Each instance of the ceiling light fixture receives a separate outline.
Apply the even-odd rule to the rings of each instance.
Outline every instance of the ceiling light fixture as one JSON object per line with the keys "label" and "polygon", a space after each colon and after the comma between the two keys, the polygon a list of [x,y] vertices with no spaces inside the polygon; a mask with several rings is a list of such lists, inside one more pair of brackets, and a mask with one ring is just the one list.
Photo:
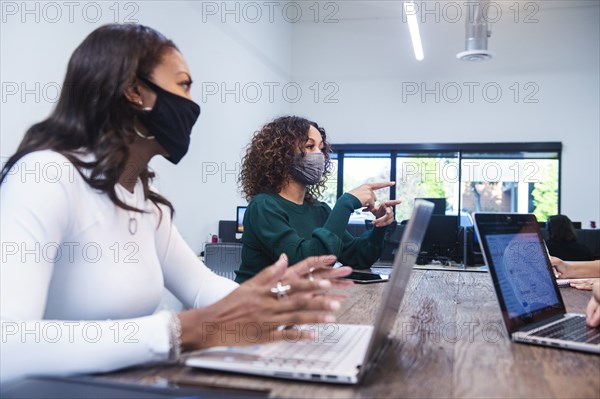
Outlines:
{"label": "ceiling light fixture", "polygon": [[466,28],[465,51],[460,52],[455,56],[460,60],[472,62],[479,62],[489,60],[493,57],[493,53],[488,50],[488,39],[491,35],[491,31],[488,26],[487,17],[486,13],[489,8],[489,0],[480,0],[469,3],[468,18],[466,21]]}
{"label": "ceiling light fixture", "polygon": [[424,55],[422,45],[417,17],[417,7],[414,2],[415,1],[409,0],[411,1],[404,1],[403,6],[405,15],[406,15],[412,42],[415,55],[416,59],[420,61],[424,59]]}

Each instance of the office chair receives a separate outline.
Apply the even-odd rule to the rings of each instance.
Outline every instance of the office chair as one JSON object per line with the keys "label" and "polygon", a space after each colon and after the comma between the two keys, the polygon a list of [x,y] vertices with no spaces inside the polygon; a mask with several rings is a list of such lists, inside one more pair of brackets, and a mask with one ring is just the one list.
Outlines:
{"label": "office chair", "polygon": [[239,269],[241,262],[241,256],[242,244],[236,243],[206,243],[204,254],[204,262],[212,271],[219,275],[227,278],[233,280],[235,279],[235,270]]}

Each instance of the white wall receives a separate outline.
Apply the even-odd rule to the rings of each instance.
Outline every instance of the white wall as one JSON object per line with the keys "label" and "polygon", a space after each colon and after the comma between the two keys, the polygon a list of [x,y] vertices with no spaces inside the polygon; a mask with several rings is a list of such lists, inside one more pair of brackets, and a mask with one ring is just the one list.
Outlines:
{"label": "white wall", "polygon": [[[326,103],[307,98],[293,106],[293,111],[310,117],[326,127],[331,141],[339,143],[513,142],[560,141],[564,144],[562,170],[562,212],[588,226],[590,220],[600,221],[600,149],[599,12],[598,2],[551,2],[542,2],[538,11],[521,9],[520,20],[515,24],[515,15],[505,8],[503,18],[493,25],[488,48],[496,53],[493,60],[482,64],[465,63],[455,59],[455,54],[464,49],[464,19],[459,23],[453,23],[441,13],[432,14],[420,24],[424,44],[425,60],[418,62],[414,58],[407,28],[403,23],[397,2],[364,2],[339,2],[338,23],[320,24],[307,22],[295,25],[293,33],[293,78],[306,84],[318,81],[322,85],[332,83],[338,90],[334,97],[337,103]],[[535,12],[536,23],[523,23],[524,11]],[[423,85],[434,92],[439,83],[438,100],[433,93],[421,97]],[[499,87],[503,92],[496,102],[495,87]],[[469,84],[474,86],[472,101],[469,97]],[[457,97],[456,86],[462,88],[462,97]],[[412,96],[408,90],[416,88],[420,91]],[[521,90],[515,101],[516,86]],[[503,2],[507,8],[515,3]],[[490,92],[482,91],[487,84]]]}
{"label": "white wall", "polygon": [[[202,114],[194,129],[190,152],[177,167],[160,158],[151,162],[159,177],[156,184],[175,205],[177,226],[196,252],[209,232],[216,232],[219,219],[235,219],[235,206],[245,203],[239,194],[235,178],[242,151],[253,131],[275,116],[292,112],[310,117],[327,127],[333,143],[504,141],[563,141],[562,211],[578,221],[600,220],[599,102],[598,2],[544,2],[536,16],[537,24],[511,23],[512,17],[505,8],[506,17],[494,25],[490,46],[497,58],[486,64],[463,64],[453,58],[463,47],[464,23],[447,23],[428,20],[421,25],[426,57],[422,63],[415,61],[405,25],[401,19],[398,2],[321,2],[317,19],[311,2],[303,3],[303,22],[294,23],[293,8],[283,17],[284,1],[271,10],[262,5],[260,18],[242,2],[227,2],[231,14],[224,13],[221,2],[181,2],[151,1],[120,4],[118,22],[129,16],[164,33],[180,46],[195,78],[194,99],[202,105]],[[96,2],[101,8],[101,20],[92,24],[95,9],[89,7],[83,15],[84,1],[74,11],[71,23],[68,9],[63,6],[60,18],[38,3],[39,11],[24,15],[21,2],[3,2],[0,40],[2,99],[0,106],[0,156],[11,156],[27,127],[47,116],[54,104],[56,85],[62,83],[69,55],[88,33],[103,23],[115,21],[114,2]],[[430,94],[422,102],[419,96],[402,96],[406,83],[425,83],[431,88],[436,82],[463,85],[468,82],[499,84],[504,93],[497,103],[487,102],[479,90],[471,104],[466,91],[457,103],[449,103],[443,96],[438,104]],[[235,92],[235,82],[240,82],[239,103],[233,95],[208,95],[207,89],[224,84]],[[524,103],[527,82],[535,83],[537,104]],[[516,103],[510,88],[516,81],[522,91]],[[22,96],[21,83],[34,92]],[[261,98],[256,97],[255,87],[262,88]],[[5,8],[7,4],[17,5],[17,10]],[[125,8],[123,4],[135,4],[138,8]],[[11,95],[16,83],[19,91]],[[271,99],[268,86],[274,87]]]}
{"label": "white wall", "polygon": [[[238,191],[236,182],[242,150],[255,130],[276,115],[289,112],[290,104],[280,93],[270,98],[266,84],[285,86],[291,75],[291,26],[280,18],[272,18],[272,24],[266,14],[256,23],[254,15],[240,8],[237,14],[226,14],[197,2],[172,2],[149,1],[132,3],[138,8],[126,8],[121,2],[118,22],[128,16],[156,29],[175,41],[187,60],[195,82],[192,92],[194,98],[202,107],[201,115],[193,130],[191,147],[187,156],[176,167],[160,157],[150,162],[158,177],[154,184],[175,204],[176,224],[190,245],[199,253],[208,234],[217,232],[218,219],[235,219],[236,206],[246,204]],[[3,1],[0,50],[2,82],[1,125],[1,154],[3,161],[14,152],[26,129],[32,124],[46,117],[56,102],[56,87],[62,83],[70,55],[77,45],[93,30],[104,23],[115,22],[114,2],[81,3],[73,11],[71,23],[68,8],[62,6],[58,15],[53,8],[45,8],[38,2],[29,4],[30,14],[24,13],[21,2],[9,2],[18,8],[7,8]],[[232,92],[223,98],[220,94],[223,83]],[[21,83],[34,92],[22,96]],[[93,24],[98,4],[102,19]],[[263,88],[262,98],[257,97],[256,86]],[[241,85],[236,99],[236,81]],[[207,2],[211,7],[221,3]],[[84,4],[91,4],[84,13]],[[215,86],[220,91],[213,95]],[[12,94],[16,84],[18,91]]]}

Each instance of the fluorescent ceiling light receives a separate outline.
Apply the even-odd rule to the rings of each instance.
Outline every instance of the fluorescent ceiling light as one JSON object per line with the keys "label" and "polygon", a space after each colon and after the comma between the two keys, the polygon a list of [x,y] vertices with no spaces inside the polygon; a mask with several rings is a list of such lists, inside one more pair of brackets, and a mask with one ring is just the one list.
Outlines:
{"label": "fluorescent ceiling light", "polygon": [[403,5],[405,14],[407,16],[407,20],[412,41],[414,51],[416,59],[420,61],[424,59],[424,55],[422,45],[417,17],[417,8],[413,0],[409,1],[404,1]]}

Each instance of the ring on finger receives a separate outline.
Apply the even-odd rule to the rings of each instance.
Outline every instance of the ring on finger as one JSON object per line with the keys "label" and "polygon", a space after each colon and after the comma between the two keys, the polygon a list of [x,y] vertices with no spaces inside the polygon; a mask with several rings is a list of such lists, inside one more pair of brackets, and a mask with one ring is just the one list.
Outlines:
{"label": "ring on finger", "polygon": [[276,286],[270,289],[271,293],[277,296],[277,299],[281,299],[283,297],[287,296],[287,292],[291,289],[291,285],[289,284],[284,285],[279,281],[278,281]]}

